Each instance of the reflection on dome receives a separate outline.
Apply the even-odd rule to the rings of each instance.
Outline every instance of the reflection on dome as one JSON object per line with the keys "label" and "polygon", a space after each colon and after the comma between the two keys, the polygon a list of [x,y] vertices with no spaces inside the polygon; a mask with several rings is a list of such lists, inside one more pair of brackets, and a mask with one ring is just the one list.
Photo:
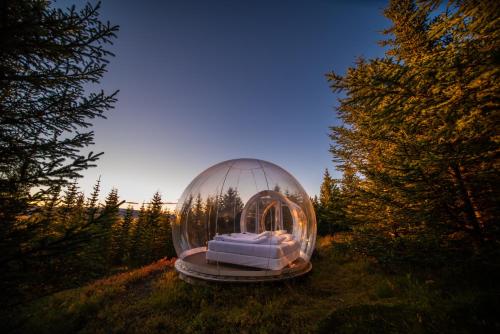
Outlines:
{"label": "reflection on dome", "polygon": [[186,280],[194,278],[218,281],[253,281],[274,280],[297,276],[309,271],[311,267],[309,260],[314,248],[316,233],[316,221],[311,201],[302,187],[295,178],[283,169],[269,162],[253,159],[236,159],[223,162],[209,168],[194,179],[181,196],[176,211],[177,218],[173,228],[173,240],[179,259],[176,264],[176,268]]}

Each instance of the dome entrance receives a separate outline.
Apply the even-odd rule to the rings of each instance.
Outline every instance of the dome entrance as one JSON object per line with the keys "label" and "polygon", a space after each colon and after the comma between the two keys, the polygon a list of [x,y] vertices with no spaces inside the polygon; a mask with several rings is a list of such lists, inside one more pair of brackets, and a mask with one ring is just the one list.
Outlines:
{"label": "dome entrance", "polygon": [[176,268],[184,279],[192,278],[213,281],[259,281],[284,279],[304,274],[312,268],[309,259],[314,248],[316,233],[316,222],[311,201],[302,187],[295,178],[283,169],[269,162],[253,159],[237,159],[223,162],[209,168],[194,179],[184,192],[176,209],[176,220],[172,230],[174,243],[178,257]]}

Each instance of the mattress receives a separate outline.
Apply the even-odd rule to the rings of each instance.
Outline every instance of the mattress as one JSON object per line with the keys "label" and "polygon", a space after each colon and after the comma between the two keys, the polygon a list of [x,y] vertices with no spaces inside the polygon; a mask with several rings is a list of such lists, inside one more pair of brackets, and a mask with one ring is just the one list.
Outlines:
{"label": "mattress", "polygon": [[255,244],[212,240],[208,242],[208,250],[211,251],[229,253],[252,256],[259,257],[278,259],[299,249],[300,247],[299,243],[294,240],[287,241],[277,245]]}
{"label": "mattress", "polygon": [[218,235],[215,239],[208,242],[208,249],[206,255],[207,260],[234,264],[271,270],[280,270],[295,260],[300,256],[300,245],[290,234],[265,231],[259,235],[250,233],[234,233],[227,235]]}
{"label": "mattress", "polygon": [[206,254],[206,259],[212,261],[228,263],[264,269],[269,270],[281,270],[289,264],[298,258],[300,254],[300,250],[297,247],[297,249],[279,258],[270,258],[247,255],[214,251],[209,249]]}
{"label": "mattress", "polygon": [[278,234],[280,231],[270,232],[272,231],[266,231],[260,234],[244,232],[246,233],[235,233],[218,235],[214,236],[214,240],[221,241],[242,243],[259,244],[270,244],[277,245],[284,241],[287,241],[293,239],[291,234],[282,233]]}

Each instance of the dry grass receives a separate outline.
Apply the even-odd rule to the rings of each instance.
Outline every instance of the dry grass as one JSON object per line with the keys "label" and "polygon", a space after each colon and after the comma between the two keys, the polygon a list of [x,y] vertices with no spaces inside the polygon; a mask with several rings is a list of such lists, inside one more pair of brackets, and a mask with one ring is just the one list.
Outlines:
{"label": "dry grass", "polygon": [[[349,235],[319,238],[313,260],[313,271],[305,277],[285,282],[266,284],[194,286],[181,281],[173,268],[173,261],[162,260],[140,269],[116,275],[77,289],[60,292],[36,302],[11,314],[10,323],[14,332],[23,333],[258,333],[302,333],[335,331],[342,333],[369,332],[430,332],[442,330],[440,323],[448,321],[445,304],[433,284],[422,282],[409,275],[390,275],[381,270],[373,259],[353,255],[346,247],[350,240]],[[466,304],[474,299],[474,294],[457,296]]]}

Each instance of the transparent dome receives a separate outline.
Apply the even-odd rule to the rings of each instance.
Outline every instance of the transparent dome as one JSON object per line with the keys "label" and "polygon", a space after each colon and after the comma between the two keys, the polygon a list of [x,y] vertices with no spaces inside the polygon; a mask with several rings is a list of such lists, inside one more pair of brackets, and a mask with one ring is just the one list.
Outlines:
{"label": "transparent dome", "polygon": [[181,274],[198,278],[220,280],[223,275],[226,280],[243,280],[250,277],[256,277],[278,279],[285,274],[291,276],[309,271],[311,267],[309,261],[315,245],[316,235],[316,219],[311,201],[304,189],[292,175],[277,165],[257,159],[236,159],[222,162],[209,168],[196,177],[185,190],[177,204],[176,213],[176,220],[173,226],[173,239],[178,258],[176,267]]}

